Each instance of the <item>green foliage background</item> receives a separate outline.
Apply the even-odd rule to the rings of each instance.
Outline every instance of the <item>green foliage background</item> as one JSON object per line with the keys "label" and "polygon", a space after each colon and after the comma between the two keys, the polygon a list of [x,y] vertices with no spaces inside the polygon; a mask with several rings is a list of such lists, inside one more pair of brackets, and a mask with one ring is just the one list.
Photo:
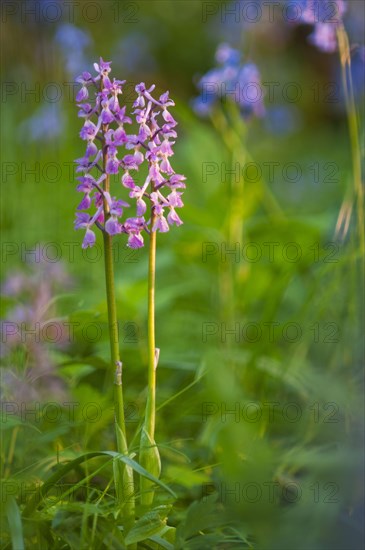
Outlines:
{"label": "green foliage background", "polygon": [[[101,2],[103,17],[98,23],[88,23],[77,8],[75,23],[93,36],[89,59],[112,59],[114,76],[167,88],[175,100],[179,133],[174,160],[174,170],[187,176],[183,226],[158,237],[157,294],[157,343],[161,350],[158,377],[157,439],[163,463],[162,479],[178,495],[176,500],[159,487],[157,504],[174,503],[167,525],[176,527],[176,549],[237,548],[284,550],[361,549],[363,542],[363,378],[362,259],[359,249],[356,213],[343,240],[333,237],[340,206],[352,181],[351,155],[345,114],[339,103],[313,102],[313,86],[317,83],[322,91],[339,63],[337,57],[321,54],[307,44],[303,29],[295,29],[282,45],[263,31],[249,34],[250,56],[260,67],[264,81],[297,82],[305,93],[295,106],[301,123],[290,135],[270,133],[263,121],[253,121],[244,132],[234,134],[242,147],[242,160],[250,157],[262,167],[264,162],[299,163],[304,174],[296,184],[285,181],[279,169],[274,180],[245,181],[223,176],[221,166],[231,169],[238,155],[227,147],[226,136],[191,111],[190,102],[196,93],[192,80],[213,66],[214,51],[222,31],[220,22],[202,21],[202,1],[169,2],[158,0],[133,2],[138,8],[134,24],[114,20],[114,2]],[[66,93],[59,102],[65,129],[57,139],[32,142],[22,124],[41,104],[33,97],[8,96],[2,107],[2,241],[19,245],[19,252],[2,258],[3,277],[25,267],[20,248],[58,242],[68,271],[76,281],[71,292],[58,289],[58,312],[66,319],[81,323],[71,347],[63,351],[50,349],[58,374],[66,383],[68,400],[80,403],[72,420],[66,413],[59,422],[12,417],[3,424],[2,441],[3,479],[1,546],[8,549],[22,530],[26,548],[124,548],[113,502],[112,466],[99,458],[64,476],[62,488],[78,486],[71,499],[56,491],[31,519],[20,524],[18,513],[28,497],[18,490],[9,498],[9,482],[15,487],[36,486],[58,468],[57,463],[89,451],[113,450],[112,374],[108,366],[107,322],[102,261],[90,261],[81,253],[81,233],[73,231],[74,212],[78,201],[71,162],[83,153],[75,107]],[[146,249],[130,255],[121,236],[115,263],[129,438],[133,438],[144,410],[147,352],[146,329]],[[52,40],[58,23],[27,23],[11,18],[2,33],[2,64],[5,81],[28,86],[70,82],[62,53]],[[147,76],[139,67],[131,73],[126,60],[115,55],[117,40],[138,31],[147,38],[156,64]],[[240,254],[222,256],[238,188],[242,189]],[[257,322],[263,330],[263,338],[223,336],[225,326],[232,329],[238,323],[240,328]],[[103,337],[94,344],[85,343],[80,328],[92,322],[102,323]],[[80,412],[83,404],[98,403],[103,413],[97,422],[86,422]],[[2,367],[24,371],[23,350],[2,359]],[[282,256],[283,247],[292,241],[300,247],[303,256],[293,263]],[[256,243],[264,253],[257,262],[249,261],[241,250],[246,243]],[[281,327],[296,322],[303,334],[294,343],[289,342]],[[49,163],[57,163],[63,174],[52,184],[42,170]],[[326,162],[337,164],[336,179],[326,181]],[[280,323],[274,339],[268,338],[264,323]],[[217,163],[219,173],[204,178],[205,163]],[[141,548],[168,548],[168,542],[148,540]],[[204,258],[205,243],[216,243],[218,252]],[[272,262],[264,244],[270,242],[279,243]],[[40,178],[21,172],[39,162]],[[320,164],[319,183],[313,183],[312,163]],[[15,163],[17,174],[8,175],[4,162]],[[11,304],[4,298],[1,318],[6,319]],[[249,407],[262,413],[256,421],[250,421]],[[209,322],[217,334],[203,338]],[[71,259],[66,243],[77,243]],[[238,406],[242,415],[226,414]],[[277,403],[273,416],[267,403]],[[298,408],[302,418],[290,420]],[[125,15],[127,3],[118,4]]]}

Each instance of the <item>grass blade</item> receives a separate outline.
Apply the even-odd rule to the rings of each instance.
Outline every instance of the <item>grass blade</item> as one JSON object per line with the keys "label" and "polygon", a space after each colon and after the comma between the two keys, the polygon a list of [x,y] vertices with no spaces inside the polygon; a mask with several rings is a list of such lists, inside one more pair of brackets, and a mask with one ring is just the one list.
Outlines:
{"label": "grass blade", "polygon": [[97,457],[109,457],[111,460],[116,458],[132,468],[139,474],[145,477],[155,483],[168,492],[175,498],[177,498],[175,493],[164,483],[148,472],[130,457],[111,451],[99,451],[86,453],[63,465],[39,487],[25,508],[23,513],[23,517],[27,517],[33,513],[38,507],[47,493],[60,479],[77,466],[87,461]]}
{"label": "grass blade", "polygon": [[10,531],[13,550],[24,550],[25,546],[24,545],[23,533],[21,515],[19,508],[14,498],[15,497],[10,496],[6,504],[6,512]]}

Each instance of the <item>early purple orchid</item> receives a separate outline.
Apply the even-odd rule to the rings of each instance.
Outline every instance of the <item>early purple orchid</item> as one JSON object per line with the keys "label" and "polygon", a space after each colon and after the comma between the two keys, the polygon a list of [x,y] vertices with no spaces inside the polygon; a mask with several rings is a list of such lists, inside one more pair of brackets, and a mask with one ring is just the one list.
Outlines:
{"label": "early purple orchid", "polygon": [[[78,116],[85,121],[80,133],[81,139],[87,142],[85,156],[76,160],[76,172],[84,174],[78,178],[77,191],[83,193],[83,197],[77,209],[83,211],[94,207],[94,213],[76,212],[75,228],[86,230],[82,248],[92,247],[96,241],[96,236],[93,230],[94,225],[112,236],[122,233],[128,234],[128,247],[139,248],[144,245],[143,232],[159,231],[168,232],[171,224],[179,225],[183,223],[175,210],[184,206],[181,197],[182,193],[175,190],[185,188],[185,176],[176,173],[170,163],[177,134],[175,130],[177,123],[169,111],[175,104],[166,91],[157,99],[152,96],[155,86],[146,87],[145,83],[138,84],[135,88],[137,96],[133,104],[132,116],[126,116],[126,106],[120,106],[119,99],[126,81],[110,78],[111,62],[106,62],[102,59],[93,65],[97,74],[94,78],[90,73],[84,72],[76,81],[82,86],[76,97],[79,110]],[[121,222],[124,210],[130,206],[127,202],[110,197],[110,175],[120,175],[122,187],[129,191],[129,198],[136,200],[136,215]],[[138,172],[143,165],[147,166],[148,172],[143,184],[137,185],[131,172]],[[137,125],[137,133],[128,134],[125,125],[131,125],[134,120]],[[148,201],[150,205],[150,219],[145,219]],[[97,179],[90,172],[97,169],[100,173]],[[168,192],[166,197],[163,193],[164,189]]]}

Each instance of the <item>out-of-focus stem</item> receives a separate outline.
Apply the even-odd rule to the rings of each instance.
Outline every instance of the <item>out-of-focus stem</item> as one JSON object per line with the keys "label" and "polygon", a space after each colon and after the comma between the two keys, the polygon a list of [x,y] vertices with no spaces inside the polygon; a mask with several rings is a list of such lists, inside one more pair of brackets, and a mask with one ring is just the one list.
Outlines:
{"label": "out-of-focus stem", "polygon": [[19,426],[15,426],[12,432],[8,456],[6,462],[4,462],[5,468],[4,474],[4,478],[6,478],[10,476],[11,469],[11,465],[13,460],[15,450],[16,442],[19,430]]}
{"label": "out-of-focus stem", "polygon": [[362,255],[365,251],[364,220],[364,192],[362,182],[362,171],[358,121],[356,109],[351,71],[351,53],[347,34],[343,25],[338,25],[337,34],[341,65],[342,79],[345,98],[351,148],[354,184],[350,194],[355,193],[357,205],[357,222]]}

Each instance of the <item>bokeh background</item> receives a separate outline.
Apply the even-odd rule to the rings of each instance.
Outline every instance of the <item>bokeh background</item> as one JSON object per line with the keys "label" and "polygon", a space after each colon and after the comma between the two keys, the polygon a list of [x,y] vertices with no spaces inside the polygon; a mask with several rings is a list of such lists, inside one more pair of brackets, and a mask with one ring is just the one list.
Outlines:
{"label": "bokeh background", "polygon": [[[353,184],[351,152],[338,53],[322,53],[307,41],[311,27],[287,23],[278,11],[272,22],[264,15],[251,24],[244,16],[245,2],[203,2],[199,0],[78,1],[74,2],[25,0],[2,3],[1,183],[2,187],[2,321],[45,325],[51,320],[63,327],[61,338],[43,332],[40,340],[5,337],[2,356],[2,402],[15,404],[7,412],[2,441],[3,477],[25,483],[42,479],[57,462],[57,456],[72,457],[82,451],[113,447],[112,379],[109,370],[105,295],[101,242],[95,250],[81,251],[82,234],[73,230],[74,212],[79,201],[73,160],[83,155],[73,80],[101,57],[112,62],[113,76],[129,81],[127,91],[142,80],[175,98],[179,137],[175,146],[174,169],[188,178],[182,214],[184,225],[158,237],[157,294],[157,342],[159,347],[157,440],[163,460],[163,477],[179,495],[168,523],[180,527],[180,548],[361,549],[363,542],[363,367],[362,278],[356,209],[336,234],[339,213],[346,211]],[[123,236],[116,243],[116,283],[130,438],[138,425],[145,401],[147,346],[146,334],[147,250],[129,251]],[[214,54],[219,43],[228,42],[259,67],[263,83],[274,83],[273,95],[264,84],[266,114],[262,119],[238,120],[226,128],[223,121],[227,106],[218,109],[215,119],[201,117],[193,110],[199,78],[215,65]],[[351,39],[355,96],[361,119],[364,88],[364,3],[350,0],[344,22]],[[81,547],[76,508],[72,509],[75,519],[58,528],[71,548]],[[84,421],[82,404],[99,403],[103,413],[96,422]],[[63,412],[56,422],[43,414],[50,400]],[[21,414],[21,405],[37,402],[41,410],[37,416]],[[68,401],[81,403],[72,419],[63,404]],[[71,341],[64,329],[66,322],[78,323]],[[246,170],[249,161],[262,177]],[[126,93],[125,100],[130,107],[132,93]],[[229,172],[239,164],[238,176]],[[70,520],[65,506],[63,519]]]}

